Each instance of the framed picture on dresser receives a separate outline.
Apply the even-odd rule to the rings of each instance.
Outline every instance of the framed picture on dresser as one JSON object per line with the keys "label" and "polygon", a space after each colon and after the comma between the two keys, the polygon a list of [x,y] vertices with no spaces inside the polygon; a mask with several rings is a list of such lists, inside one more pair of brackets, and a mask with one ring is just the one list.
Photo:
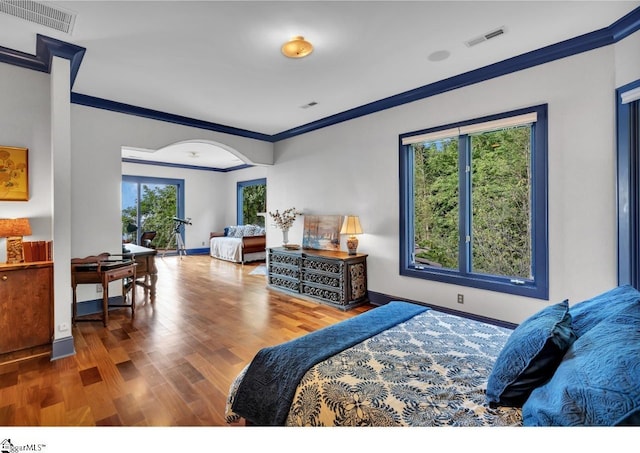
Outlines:
{"label": "framed picture on dresser", "polygon": [[304,215],[303,248],[307,249],[324,250],[340,250],[340,231],[343,220],[343,215]]}

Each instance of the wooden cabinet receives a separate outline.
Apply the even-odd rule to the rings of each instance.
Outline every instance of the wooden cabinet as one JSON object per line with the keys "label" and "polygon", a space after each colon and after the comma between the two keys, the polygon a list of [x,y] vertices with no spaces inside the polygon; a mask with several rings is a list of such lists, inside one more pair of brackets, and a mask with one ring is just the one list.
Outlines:
{"label": "wooden cabinet", "polygon": [[284,248],[270,248],[268,256],[268,283],[270,288],[288,292],[346,310],[368,302],[366,254],[350,255],[346,252],[314,250],[291,250]]}
{"label": "wooden cabinet", "polygon": [[53,262],[34,262],[9,265],[0,263],[0,333],[0,354],[11,352],[51,343],[53,334]]}

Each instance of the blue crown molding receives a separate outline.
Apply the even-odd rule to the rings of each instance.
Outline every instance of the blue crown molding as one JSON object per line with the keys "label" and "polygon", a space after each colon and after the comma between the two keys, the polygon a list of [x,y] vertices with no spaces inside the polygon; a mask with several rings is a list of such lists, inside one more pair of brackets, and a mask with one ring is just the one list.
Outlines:
{"label": "blue crown molding", "polygon": [[[453,90],[574,55],[618,42],[640,29],[640,6],[608,27],[477,69],[351,109],[331,116],[272,135],[237,128],[167,113],[71,92],[71,102],[77,104],[193,127],[245,137],[273,143],[329,126]],[[38,71],[50,72],[51,57],[55,55],[70,59],[72,72],[71,81],[72,87],[85,51],[83,48],[37,34],[36,56],[2,47],[0,47],[0,61]]]}
{"label": "blue crown molding", "polygon": [[250,138],[270,142],[272,137],[265,134],[195,119],[123,103],[72,92],[71,95],[71,103],[91,107],[137,116],[186,126]]}
{"label": "blue crown molding", "polygon": [[640,6],[608,27],[567,40],[490,65],[411,90],[321,119],[271,136],[273,141],[283,140],[342,122],[360,117],[453,90],[529,68],[612,44],[621,40],[640,29]]}
{"label": "blue crown molding", "polygon": [[70,88],[74,83],[86,50],[85,48],[42,35],[38,34],[36,37],[36,55],[33,55],[0,46],[0,62],[2,62],[41,72],[50,73],[52,57],[56,56],[70,60],[71,73],[70,82]]}
{"label": "blue crown molding", "polygon": [[211,171],[218,172],[229,172],[252,167],[252,165],[244,164],[232,167],[227,168],[207,167],[203,166],[189,165],[173,163],[154,161],[149,161],[141,159],[127,158],[122,158],[122,162],[137,164],[150,165],[177,168],[199,170]]}

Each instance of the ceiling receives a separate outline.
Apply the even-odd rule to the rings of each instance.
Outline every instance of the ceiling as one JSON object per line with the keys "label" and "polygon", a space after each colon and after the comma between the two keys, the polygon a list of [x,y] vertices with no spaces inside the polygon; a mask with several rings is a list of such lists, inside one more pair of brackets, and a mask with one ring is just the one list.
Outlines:
{"label": "ceiling", "polygon": [[[606,27],[640,6],[639,1],[214,1],[58,1],[46,3],[77,14],[70,34],[0,13],[0,46],[34,55],[37,33],[86,48],[72,92],[267,135],[278,134],[364,105]],[[314,45],[314,51],[304,59],[290,59],[282,55],[279,48],[294,35],[302,35]],[[211,148],[182,143],[177,150],[163,150],[166,155],[182,156],[179,161],[194,163],[193,151],[204,157]],[[465,43],[501,28],[505,33],[471,47]],[[221,169],[239,164],[223,148],[219,148]],[[124,150],[137,158],[150,158],[153,150]]]}

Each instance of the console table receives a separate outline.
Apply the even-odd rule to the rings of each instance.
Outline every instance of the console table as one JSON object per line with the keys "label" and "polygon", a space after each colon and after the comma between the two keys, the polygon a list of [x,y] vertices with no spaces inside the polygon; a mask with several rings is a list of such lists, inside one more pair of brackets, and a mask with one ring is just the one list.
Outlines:
{"label": "console table", "polygon": [[346,310],[368,302],[366,254],[349,255],[348,253],[339,251],[311,250],[307,249],[293,250],[281,247],[268,249],[268,286],[273,289],[293,294],[297,296],[334,306],[342,310]]}

